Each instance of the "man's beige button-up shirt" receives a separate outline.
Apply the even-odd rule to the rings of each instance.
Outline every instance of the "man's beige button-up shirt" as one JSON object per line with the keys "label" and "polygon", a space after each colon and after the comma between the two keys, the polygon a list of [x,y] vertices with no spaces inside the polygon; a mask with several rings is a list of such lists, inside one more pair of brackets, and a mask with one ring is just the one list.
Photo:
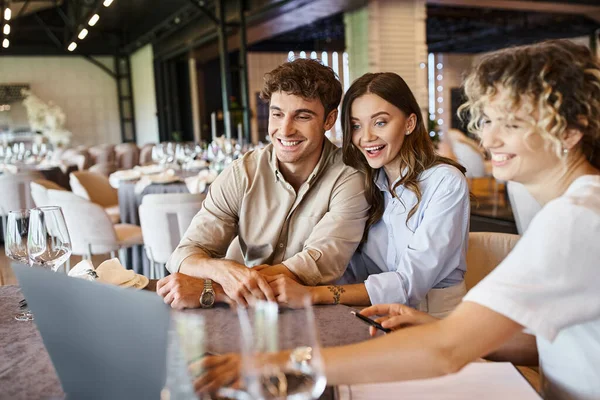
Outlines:
{"label": "man's beige button-up shirt", "polygon": [[192,221],[180,243],[168,261],[167,268],[172,272],[179,271],[182,261],[194,254],[205,254],[215,258],[223,258],[232,240],[238,235],[243,258],[247,266],[283,264],[306,284],[311,285],[332,282],[341,276],[362,238],[369,207],[364,194],[364,176],[343,163],[341,151],[326,138],[320,160],[306,182],[296,192],[279,171],[275,152],[271,144],[263,149],[250,152],[240,159],[235,161],[211,184],[202,208]]}

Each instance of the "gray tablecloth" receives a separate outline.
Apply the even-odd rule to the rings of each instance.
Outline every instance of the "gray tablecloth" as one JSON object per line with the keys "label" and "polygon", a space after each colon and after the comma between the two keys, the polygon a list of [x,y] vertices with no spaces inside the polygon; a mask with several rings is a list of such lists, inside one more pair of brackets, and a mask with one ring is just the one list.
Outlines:
{"label": "gray tablecloth", "polygon": [[[184,182],[177,182],[165,184],[152,184],[148,186],[139,194],[135,193],[135,189],[136,181],[123,181],[119,183],[118,193],[121,222],[136,225],[140,225],[138,208],[141,204],[143,196],[150,194],[179,193],[189,193],[189,192]],[[132,269],[137,273],[149,276],[150,268],[150,262],[145,253],[143,246],[135,246],[127,250],[127,268]]]}
{"label": "gray tablecloth", "polygon": [[[17,286],[1,286],[0,291],[0,399],[47,399],[63,396],[62,388],[35,324],[31,322],[17,322],[13,317],[18,307],[18,303],[22,296]],[[318,333],[323,346],[330,346],[350,344],[369,339],[367,326],[351,315],[349,307],[339,305],[337,306],[317,306],[314,311]],[[204,314],[208,323],[209,330],[207,337],[215,338],[207,350],[219,353],[239,350],[239,327],[236,312],[225,307],[218,307],[210,310],[189,310],[185,312]],[[296,330],[303,330],[302,319],[294,317],[298,311],[286,310],[280,315],[281,320],[289,320]],[[281,342],[283,348],[288,347],[282,337]]]}

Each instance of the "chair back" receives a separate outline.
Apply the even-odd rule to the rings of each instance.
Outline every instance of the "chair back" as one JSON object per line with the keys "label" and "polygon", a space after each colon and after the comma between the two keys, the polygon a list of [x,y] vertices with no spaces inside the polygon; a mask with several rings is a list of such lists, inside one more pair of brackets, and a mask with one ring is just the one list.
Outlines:
{"label": "chair back", "polygon": [[[204,195],[196,195],[196,201],[189,202],[169,203],[162,203],[156,202],[154,198],[146,202],[146,198],[152,195],[145,195],[139,208],[140,223],[145,246],[148,257],[152,260],[164,265],[179,243],[183,235],[189,226],[192,220],[201,208]],[[154,195],[168,198],[173,196],[169,195]]]}
{"label": "chair back", "polygon": [[66,191],[63,187],[51,181],[44,179],[38,179],[30,183],[31,195],[36,207],[49,206],[49,202],[47,194],[47,190],[50,189],[61,191]]}
{"label": "chair back", "polygon": [[92,164],[92,159],[88,151],[86,150],[67,149],[62,153],[61,158],[62,161],[68,164],[72,164],[77,165],[78,170],[82,171],[88,169]]}
{"label": "chair back", "polygon": [[470,232],[467,255],[467,271],[465,275],[465,282],[468,291],[488,274],[509,254],[516,244],[520,237],[519,235],[491,232]]}
{"label": "chair back", "polygon": [[63,212],[71,240],[74,255],[78,255],[83,256],[97,254],[104,254],[118,250],[119,246],[117,237],[112,222],[102,207],[84,199],[70,192],[50,189],[47,192],[49,204],[61,207]]}
{"label": "chair back", "polygon": [[70,174],[70,183],[73,193],[105,208],[118,205],[118,192],[111,186],[107,177],[100,174],[88,171],[78,171]]}
{"label": "chair back", "polygon": [[92,159],[92,164],[107,163],[112,163],[116,161],[114,150],[115,146],[110,144],[104,144],[100,145],[94,146],[88,149],[88,151]]}
{"label": "chair back", "polygon": [[452,143],[452,149],[456,157],[457,162],[458,162],[466,168],[466,178],[481,178],[486,176],[485,165],[485,161],[482,154],[467,143],[456,141]]}
{"label": "chair back", "polygon": [[518,233],[522,235],[527,229],[534,216],[540,211],[542,207],[539,203],[528,191],[522,184],[511,181],[510,180],[507,184],[507,190],[513,214],[516,224]]}
{"label": "chair back", "polygon": [[115,148],[115,152],[119,169],[132,169],[134,166],[139,165],[140,151],[136,144],[132,143],[124,143],[118,144]]}
{"label": "chair back", "polygon": [[100,163],[92,165],[89,169],[89,171],[95,173],[108,177],[113,173],[117,171],[118,168],[116,163],[112,162],[110,163]]}
{"label": "chair back", "polygon": [[152,154],[152,150],[155,145],[154,143],[150,143],[143,145],[143,146],[140,151],[140,155],[139,164],[143,166],[144,165],[152,164],[153,163]]}
{"label": "chair back", "polygon": [[41,174],[35,171],[24,171],[13,174],[4,174],[0,175],[0,215],[7,215],[9,211],[23,209],[27,209],[35,207],[34,201],[31,195],[31,189],[30,185],[32,181],[44,178]]}

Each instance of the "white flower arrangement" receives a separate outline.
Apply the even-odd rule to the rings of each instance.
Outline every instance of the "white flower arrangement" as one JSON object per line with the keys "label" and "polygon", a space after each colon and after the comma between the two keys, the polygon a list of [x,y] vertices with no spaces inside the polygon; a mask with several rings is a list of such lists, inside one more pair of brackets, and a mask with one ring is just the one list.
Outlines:
{"label": "white flower arrangement", "polygon": [[24,97],[23,104],[26,109],[29,123],[32,131],[41,132],[54,147],[69,146],[72,137],[72,133],[63,128],[66,121],[66,116],[60,107],[52,102],[46,103],[28,90],[23,90],[22,93]]}

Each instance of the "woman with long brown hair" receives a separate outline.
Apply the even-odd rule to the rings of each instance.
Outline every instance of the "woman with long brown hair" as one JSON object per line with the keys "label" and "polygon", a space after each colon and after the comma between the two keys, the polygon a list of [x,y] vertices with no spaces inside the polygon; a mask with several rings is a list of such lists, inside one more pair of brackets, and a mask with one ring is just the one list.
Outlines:
{"label": "woman with long brown hair", "polygon": [[353,83],[344,97],[342,108],[344,162],[364,173],[367,199],[372,204],[362,245],[353,258],[342,280],[335,285],[311,287],[302,287],[286,277],[271,278],[271,285],[279,301],[293,306],[309,291],[314,303],[360,305],[391,303],[407,304],[437,316],[444,316],[458,304],[465,292],[464,279],[470,208],[468,187],[463,168],[451,160],[438,156],[425,126],[420,108],[413,94],[403,79],[395,73],[365,74]]}

